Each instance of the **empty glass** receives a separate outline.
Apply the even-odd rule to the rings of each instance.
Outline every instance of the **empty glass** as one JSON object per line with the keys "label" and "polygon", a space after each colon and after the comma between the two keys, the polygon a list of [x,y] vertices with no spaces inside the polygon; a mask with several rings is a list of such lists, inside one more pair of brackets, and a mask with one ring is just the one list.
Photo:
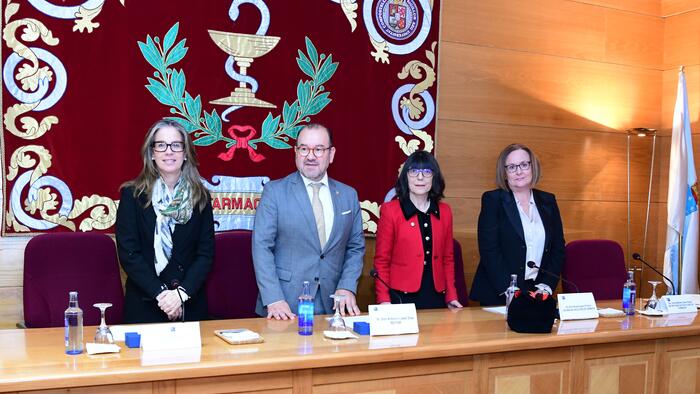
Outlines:
{"label": "empty glass", "polygon": [[113,305],[110,303],[97,303],[92,306],[100,309],[101,315],[101,323],[97,330],[95,335],[94,342],[100,344],[113,344],[114,342],[113,336],[108,326],[106,325],[105,314],[106,309]]}
{"label": "empty glass", "polygon": [[334,299],[334,307],[335,311],[334,316],[329,319],[329,331],[338,332],[346,331],[347,329],[344,320],[340,314],[339,302],[345,298],[345,295],[338,295],[334,294],[334,295],[329,296]]}
{"label": "empty glass", "polygon": [[656,290],[656,286],[662,282],[658,281],[648,281],[648,283],[652,285],[652,293],[645,306],[646,311],[647,310],[656,310],[658,305],[658,300],[655,292]]}

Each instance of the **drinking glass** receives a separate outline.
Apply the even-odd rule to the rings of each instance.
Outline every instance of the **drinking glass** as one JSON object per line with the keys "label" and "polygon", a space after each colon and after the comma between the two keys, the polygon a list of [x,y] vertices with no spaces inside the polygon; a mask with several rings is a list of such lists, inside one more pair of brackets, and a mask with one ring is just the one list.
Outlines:
{"label": "drinking glass", "polygon": [[97,330],[95,335],[94,342],[100,344],[113,344],[114,342],[113,336],[109,328],[106,324],[105,315],[106,309],[112,306],[112,303],[97,303],[92,306],[100,309],[101,315],[101,323]]}
{"label": "drinking glass", "polygon": [[652,285],[652,293],[646,304],[645,309],[648,310],[656,310],[656,309],[658,305],[658,300],[656,294],[656,289],[657,285],[661,283],[660,281],[648,281],[648,283]]}
{"label": "drinking glass", "polygon": [[335,311],[334,316],[329,319],[329,331],[340,332],[347,330],[344,320],[340,314],[339,302],[346,297],[343,295],[338,295],[334,294],[334,295],[329,296],[334,299],[334,307]]}

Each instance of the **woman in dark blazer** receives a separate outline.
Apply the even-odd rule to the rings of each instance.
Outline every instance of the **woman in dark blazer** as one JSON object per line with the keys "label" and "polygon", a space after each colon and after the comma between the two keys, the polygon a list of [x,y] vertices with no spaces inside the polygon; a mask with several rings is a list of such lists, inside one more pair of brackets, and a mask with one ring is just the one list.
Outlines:
{"label": "woman in dark blazer", "polygon": [[379,280],[375,281],[377,303],[415,303],[417,308],[439,308],[447,306],[451,308],[461,308],[454,282],[454,254],[452,220],[452,213],[449,205],[440,201],[443,197],[445,183],[437,162],[432,155],[424,151],[418,151],[410,155],[404,164],[395,187],[398,198],[381,205],[377,235],[374,265],[379,277],[390,285],[392,291]]}
{"label": "woman in dark blazer", "polygon": [[145,323],[184,319],[190,321],[207,319],[208,313],[204,285],[211,267],[214,249],[214,223],[209,193],[200,180],[195,150],[189,135],[179,123],[164,118],[155,123],[148,132],[141,150],[143,161],[143,169],[137,178],[123,184],[116,222],[116,238],[120,262],[127,276],[125,295],[125,323]]}
{"label": "woman in dark blazer", "polygon": [[[478,225],[478,240],[480,260],[473,282],[469,298],[478,301],[483,305],[505,305],[506,300],[504,294],[510,283],[510,274],[517,274],[520,289],[552,294],[557,285],[565,257],[563,229],[560,213],[554,195],[534,188],[540,177],[540,164],[533,152],[526,146],[519,144],[513,144],[506,147],[499,156],[496,169],[498,189],[483,193]],[[526,267],[530,260],[543,269]],[[553,273],[548,275],[544,270]]]}

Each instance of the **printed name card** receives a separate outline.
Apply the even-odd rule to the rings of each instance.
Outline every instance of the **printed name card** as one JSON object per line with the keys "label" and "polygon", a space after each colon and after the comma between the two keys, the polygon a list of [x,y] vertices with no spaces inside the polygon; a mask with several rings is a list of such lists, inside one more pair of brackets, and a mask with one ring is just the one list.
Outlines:
{"label": "printed name card", "polygon": [[684,313],[697,313],[697,308],[692,297],[689,295],[664,295],[660,300],[660,307],[662,311],[669,314]]}
{"label": "printed name card", "polygon": [[199,322],[180,322],[176,323],[164,323],[149,325],[145,325],[141,327],[141,345],[144,351],[177,349],[196,348],[201,348],[201,339]]}
{"label": "printed name card", "polygon": [[395,304],[373,305],[369,305],[370,336],[384,335],[414,334],[419,332],[416,310],[415,304]]}
{"label": "printed name card", "polygon": [[599,317],[599,316],[593,294],[590,292],[585,293],[574,293],[558,294],[558,303],[560,318],[560,320],[594,319]]}

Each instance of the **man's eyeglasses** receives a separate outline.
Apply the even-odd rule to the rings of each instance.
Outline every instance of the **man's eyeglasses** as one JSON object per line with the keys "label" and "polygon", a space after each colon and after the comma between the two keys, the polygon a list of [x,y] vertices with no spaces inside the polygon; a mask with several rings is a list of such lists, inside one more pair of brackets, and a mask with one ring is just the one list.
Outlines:
{"label": "man's eyeglasses", "polygon": [[184,142],[175,141],[177,142],[168,143],[161,141],[155,141],[152,146],[154,151],[159,152],[165,152],[169,146],[172,152],[183,152],[185,146]]}
{"label": "man's eyeglasses", "polygon": [[504,166],[507,172],[512,174],[513,173],[517,172],[518,168],[523,171],[528,171],[531,167],[531,162],[529,161],[525,161],[518,164],[512,164],[506,165]]}
{"label": "man's eyeglasses", "polygon": [[408,176],[415,178],[422,174],[424,178],[432,178],[433,176],[433,170],[429,169],[415,169],[413,168],[408,170]]}
{"label": "man's eyeglasses", "polygon": [[296,149],[295,150],[301,157],[306,157],[312,152],[315,157],[318,158],[322,157],[325,153],[327,151],[331,149],[331,147],[325,148],[327,147],[320,147],[310,148],[306,146],[298,146],[294,148]]}

